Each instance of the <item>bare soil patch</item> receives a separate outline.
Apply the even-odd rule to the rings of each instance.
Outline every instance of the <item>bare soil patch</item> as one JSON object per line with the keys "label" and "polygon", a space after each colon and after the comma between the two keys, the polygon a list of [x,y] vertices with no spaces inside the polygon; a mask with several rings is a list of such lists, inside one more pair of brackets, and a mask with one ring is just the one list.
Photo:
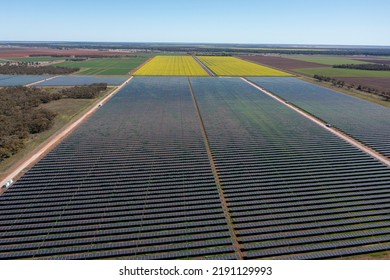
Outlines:
{"label": "bare soil patch", "polygon": [[289,70],[303,68],[318,68],[329,67],[326,65],[303,61],[276,56],[256,55],[239,55],[241,56],[236,56],[238,57],[245,60],[253,62],[258,63],[283,70]]}
{"label": "bare soil patch", "polygon": [[381,91],[390,91],[390,78],[364,78],[366,77],[358,78],[359,77],[351,78],[347,78],[344,77],[339,79],[342,80],[349,84],[352,84],[356,86],[360,85],[370,87],[377,89]]}

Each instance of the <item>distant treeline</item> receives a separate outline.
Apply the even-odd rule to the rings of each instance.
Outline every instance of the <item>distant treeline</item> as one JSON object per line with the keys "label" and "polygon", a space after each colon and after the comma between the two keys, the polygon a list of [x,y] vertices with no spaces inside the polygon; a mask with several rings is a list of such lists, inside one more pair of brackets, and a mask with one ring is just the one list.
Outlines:
{"label": "distant treeline", "polygon": [[63,75],[72,73],[76,72],[80,70],[79,68],[73,68],[53,66],[28,66],[27,63],[21,63],[17,65],[10,65],[10,63],[7,63],[7,64],[0,66],[0,74],[13,75]]}
{"label": "distant treeline", "polygon": [[189,44],[167,43],[112,43],[76,42],[31,42],[27,43],[13,42],[7,42],[7,45],[30,47],[44,47],[63,50],[66,49],[95,49],[105,51],[109,49],[113,50],[126,49],[133,49],[145,52],[161,51],[174,52],[191,52],[189,53],[200,52],[217,53],[224,52],[236,54],[239,53],[252,53],[265,54],[269,53],[276,54],[290,54],[335,55],[361,55],[384,56],[390,56],[390,48],[386,47],[348,47],[344,46],[336,47],[318,47],[291,46],[252,44]]}
{"label": "distant treeline", "polygon": [[84,60],[88,58],[132,58],[137,57],[140,55],[135,55],[123,53],[125,54],[121,55],[117,54],[113,55],[108,55],[104,54],[100,55],[65,55],[57,54],[59,55],[53,54],[30,54],[29,57],[58,57],[60,58],[65,57],[69,57],[69,59],[76,58],[84,59]]}
{"label": "distant treeline", "polygon": [[366,70],[385,71],[390,71],[390,65],[382,64],[344,64],[340,65],[333,65],[333,68],[340,68],[351,69]]}
{"label": "distant treeline", "polygon": [[342,80],[320,75],[315,75],[313,76],[316,80],[321,81],[323,81],[332,83],[333,85],[341,88],[345,87],[349,89],[353,88],[360,91],[369,93],[377,95],[381,97],[386,101],[390,101],[390,91],[385,91],[359,84],[355,85],[355,84],[346,83],[346,82]]}
{"label": "distant treeline", "polygon": [[32,87],[8,87],[0,89],[0,162],[16,153],[19,150],[24,147],[25,142],[34,134],[42,132],[52,127],[56,114],[50,110],[39,108],[39,105],[64,98],[96,98],[100,92],[107,89],[107,84],[94,84],[89,86],[82,86],[62,89],[56,92],[50,92],[44,89]]}

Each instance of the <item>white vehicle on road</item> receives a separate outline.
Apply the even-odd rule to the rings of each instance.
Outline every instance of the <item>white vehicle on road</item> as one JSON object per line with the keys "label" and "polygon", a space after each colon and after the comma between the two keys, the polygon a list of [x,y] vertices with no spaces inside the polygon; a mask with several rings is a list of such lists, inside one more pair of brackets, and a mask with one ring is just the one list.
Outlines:
{"label": "white vehicle on road", "polygon": [[13,179],[8,180],[2,187],[2,188],[8,189],[11,185],[12,186],[14,182]]}

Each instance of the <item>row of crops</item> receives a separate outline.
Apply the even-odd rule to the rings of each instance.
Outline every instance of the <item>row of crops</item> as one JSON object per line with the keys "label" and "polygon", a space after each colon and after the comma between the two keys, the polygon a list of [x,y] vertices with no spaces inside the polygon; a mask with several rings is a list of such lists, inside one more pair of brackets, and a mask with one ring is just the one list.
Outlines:
{"label": "row of crops", "polygon": [[293,111],[238,78],[136,77],[74,133],[29,171],[0,197],[0,259],[26,258],[71,259],[179,259],[184,258],[221,259],[256,258],[301,259],[329,258],[390,249],[390,169]]}
{"label": "row of crops", "polygon": [[138,70],[134,72],[134,76],[209,76],[208,71],[219,76],[291,76],[290,74],[264,66],[234,57],[206,56],[193,57],[189,56],[156,56]]}
{"label": "row of crops", "polygon": [[121,84],[126,81],[127,77],[106,77],[84,76],[59,76],[55,77],[45,76],[14,75],[0,75],[0,86],[24,86],[33,83],[37,86],[70,86],[87,85],[95,83],[106,83],[110,85],[117,85]]}
{"label": "row of crops", "polygon": [[357,140],[368,145],[384,155],[390,158],[390,111],[387,107],[380,106],[364,100],[347,95],[322,87],[290,77],[252,77],[250,80],[310,113],[331,124]]}

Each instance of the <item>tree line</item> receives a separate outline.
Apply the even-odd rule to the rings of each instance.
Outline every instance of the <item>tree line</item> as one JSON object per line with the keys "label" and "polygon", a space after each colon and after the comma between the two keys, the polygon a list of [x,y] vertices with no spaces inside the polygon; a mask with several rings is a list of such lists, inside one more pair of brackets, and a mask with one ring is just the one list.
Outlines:
{"label": "tree line", "polygon": [[319,75],[314,75],[313,78],[321,82],[323,81],[326,82],[332,83],[333,86],[336,86],[341,88],[345,87],[349,89],[353,88],[360,91],[368,93],[377,95],[381,97],[386,101],[390,101],[390,91],[387,91],[379,90],[375,88],[364,85],[358,84],[357,85],[348,83],[342,80],[330,77]]}
{"label": "tree line", "polygon": [[353,69],[362,70],[366,70],[385,71],[390,71],[390,65],[382,64],[378,64],[372,63],[374,64],[348,64],[334,65],[331,67],[336,68]]}
{"label": "tree line", "polygon": [[56,113],[40,107],[41,104],[48,103],[54,100],[58,100],[64,98],[88,99],[97,97],[99,93],[107,89],[107,84],[95,84],[87,86],[81,86],[61,89],[55,92],[50,92],[46,89],[31,87],[12,87],[0,88],[0,162],[5,159],[10,157],[19,150],[24,147],[26,141],[33,135],[44,131],[52,127]]}
{"label": "tree line", "polygon": [[0,66],[0,74],[11,75],[61,75],[70,74],[76,72],[80,70],[79,68],[72,68],[47,65],[49,66],[30,66],[26,64],[28,63],[20,63],[17,65],[7,63],[4,65]]}

